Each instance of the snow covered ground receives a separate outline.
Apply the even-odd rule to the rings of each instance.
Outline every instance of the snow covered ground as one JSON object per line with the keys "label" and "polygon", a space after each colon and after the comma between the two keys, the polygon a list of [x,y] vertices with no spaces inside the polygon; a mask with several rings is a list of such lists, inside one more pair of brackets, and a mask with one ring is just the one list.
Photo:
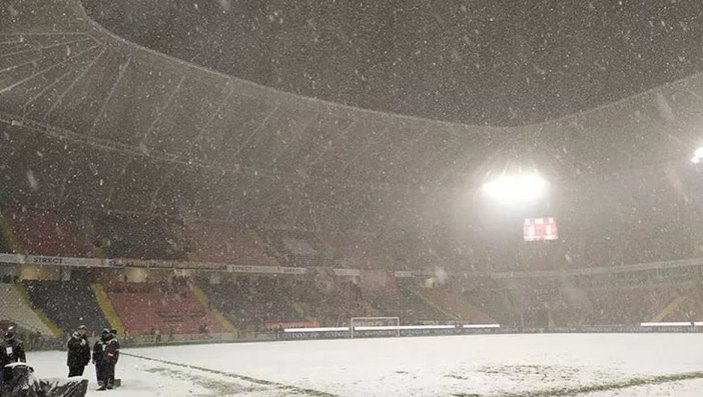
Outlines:
{"label": "snow covered ground", "polygon": [[[304,341],[229,344],[125,349],[118,368],[118,376],[125,383],[121,389],[105,392],[96,392],[92,365],[88,369],[91,381],[89,396],[111,395],[116,397],[177,396],[375,396],[577,396],[596,397],[627,396],[656,396],[699,397],[703,388],[703,334],[580,334],[544,335],[494,335]],[[39,377],[65,376],[65,355],[60,352],[36,352],[28,356]]]}

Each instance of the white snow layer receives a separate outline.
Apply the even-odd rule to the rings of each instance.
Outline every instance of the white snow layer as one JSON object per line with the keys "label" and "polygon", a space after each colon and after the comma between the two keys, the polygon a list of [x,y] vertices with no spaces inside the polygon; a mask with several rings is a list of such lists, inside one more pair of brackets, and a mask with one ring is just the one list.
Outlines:
{"label": "white snow layer", "polygon": [[[89,396],[267,396],[496,396],[577,396],[598,397],[623,396],[700,396],[703,389],[703,334],[542,334],[538,335],[494,335],[302,341],[203,345],[125,349],[117,369],[117,377],[122,379],[123,387],[109,392],[95,392],[94,367],[88,366],[86,374],[91,381]],[[66,376],[65,352],[33,352],[27,356],[38,377]]]}

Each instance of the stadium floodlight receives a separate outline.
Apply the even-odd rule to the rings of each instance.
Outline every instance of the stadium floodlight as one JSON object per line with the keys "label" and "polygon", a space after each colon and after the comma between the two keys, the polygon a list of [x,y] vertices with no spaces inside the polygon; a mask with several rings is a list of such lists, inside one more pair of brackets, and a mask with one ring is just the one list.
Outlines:
{"label": "stadium floodlight", "polygon": [[700,148],[696,149],[692,158],[691,161],[694,164],[699,164],[703,158],[703,147],[698,147]]}
{"label": "stadium floodlight", "polygon": [[545,194],[548,185],[546,180],[536,172],[523,173],[508,175],[502,175],[494,180],[484,183],[482,189],[489,197],[505,205],[511,205],[532,202]]}

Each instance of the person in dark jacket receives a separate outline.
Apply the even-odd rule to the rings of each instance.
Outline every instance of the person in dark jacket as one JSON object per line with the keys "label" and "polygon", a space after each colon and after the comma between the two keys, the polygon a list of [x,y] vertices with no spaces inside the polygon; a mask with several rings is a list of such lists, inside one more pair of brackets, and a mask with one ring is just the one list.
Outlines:
{"label": "person in dark jacket", "polygon": [[67,344],[68,353],[67,356],[67,364],[69,368],[69,373],[68,377],[82,376],[85,368],[91,360],[91,351],[86,333],[87,329],[85,325],[81,325],[72,335]]}
{"label": "person in dark jacket", "polygon": [[111,390],[114,386],[115,372],[115,367],[119,359],[120,345],[118,340],[115,335],[117,330],[112,330],[104,337],[105,349],[105,374],[106,388]]}
{"label": "person in dark jacket", "polygon": [[93,347],[92,361],[95,366],[96,370],[96,376],[99,388],[97,390],[106,390],[107,386],[106,377],[106,345],[104,340],[109,333],[109,329],[105,329],[102,332],[101,337],[97,339]]}
{"label": "person in dark jacket", "polygon": [[26,357],[23,342],[19,339],[15,337],[15,331],[14,327],[10,327],[5,333],[2,344],[0,342],[0,368],[2,368],[3,383],[9,383],[12,376],[12,370],[4,367],[8,364],[20,362],[26,363]]}

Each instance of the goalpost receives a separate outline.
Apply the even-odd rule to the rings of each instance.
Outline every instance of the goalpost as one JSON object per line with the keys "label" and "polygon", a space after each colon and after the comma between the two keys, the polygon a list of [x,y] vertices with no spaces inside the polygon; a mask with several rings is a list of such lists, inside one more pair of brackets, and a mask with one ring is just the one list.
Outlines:
{"label": "goalpost", "polygon": [[396,336],[400,336],[400,322],[399,317],[353,317],[350,321],[349,329],[351,338],[354,338],[357,332],[364,331],[392,331]]}

